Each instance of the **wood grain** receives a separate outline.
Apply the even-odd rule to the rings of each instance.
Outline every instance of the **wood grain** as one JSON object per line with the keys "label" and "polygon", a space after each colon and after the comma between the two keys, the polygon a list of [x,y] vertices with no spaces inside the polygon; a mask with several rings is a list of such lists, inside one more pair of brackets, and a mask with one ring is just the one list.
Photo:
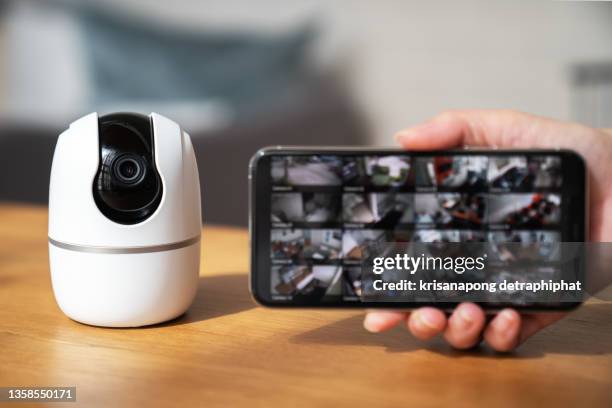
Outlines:
{"label": "wood grain", "polygon": [[46,209],[5,204],[0,206],[0,386],[77,386],[77,402],[65,406],[109,407],[228,406],[456,406],[612,406],[612,309],[609,304],[590,303],[557,324],[539,334],[512,355],[497,355],[484,348],[468,352],[454,352],[440,341],[425,344],[415,340],[402,328],[383,335],[370,335],[361,328],[362,315],[359,311],[275,310],[255,306],[247,290],[248,240],[245,230],[208,226],[203,229],[201,284],[196,302],[185,316],[169,323],[141,329],[105,329],[86,326],[67,319],[56,306],[51,289],[48,267]]}

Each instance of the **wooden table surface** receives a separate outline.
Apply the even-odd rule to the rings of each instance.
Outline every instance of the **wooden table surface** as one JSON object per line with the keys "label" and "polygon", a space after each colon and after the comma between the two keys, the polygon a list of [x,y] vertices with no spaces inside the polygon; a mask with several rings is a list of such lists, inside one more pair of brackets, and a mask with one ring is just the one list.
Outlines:
{"label": "wooden table surface", "polygon": [[484,348],[468,352],[453,351],[440,340],[429,343],[418,342],[402,329],[379,335],[368,334],[362,327],[361,311],[273,310],[256,306],[248,292],[248,239],[246,230],[210,226],[203,229],[201,285],[195,302],[186,315],[169,323],[141,329],[104,329],[79,324],[65,317],[55,304],[49,278],[46,208],[0,204],[0,386],[77,386],[77,403],[65,403],[69,407],[240,406],[475,406],[612,406],[612,305],[592,302],[535,337],[512,355],[497,355]]}

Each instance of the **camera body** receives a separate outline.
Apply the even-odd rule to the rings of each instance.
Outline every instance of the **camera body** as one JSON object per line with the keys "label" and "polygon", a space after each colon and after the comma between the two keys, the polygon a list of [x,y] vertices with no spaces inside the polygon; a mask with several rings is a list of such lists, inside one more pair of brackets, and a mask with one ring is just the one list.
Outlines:
{"label": "camera body", "polygon": [[114,327],[133,327],[153,324],[172,319],[184,313],[193,301],[197,290],[199,275],[201,222],[200,189],[196,160],[190,138],[175,122],[155,113],[148,116],[130,113],[118,113],[102,116],[92,113],[74,122],[59,136],[54,155],[51,173],[49,199],[49,249],[51,277],[55,297],[61,310],[73,320],[92,325]]}

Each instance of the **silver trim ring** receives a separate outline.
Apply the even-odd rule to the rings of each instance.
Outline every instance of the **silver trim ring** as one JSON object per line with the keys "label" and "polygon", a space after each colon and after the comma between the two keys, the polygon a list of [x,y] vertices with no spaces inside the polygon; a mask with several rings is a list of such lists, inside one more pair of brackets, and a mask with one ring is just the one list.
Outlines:
{"label": "silver trim ring", "polygon": [[173,243],[149,246],[131,247],[114,247],[96,246],[78,245],[57,241],[48,236],[48,240],[50,244],[63,249],[80,252],[110,254],[128,254],[149,253],[166,251],[178,249],[190,246],[200,241],[201,236],[197,236],[183,241]]}

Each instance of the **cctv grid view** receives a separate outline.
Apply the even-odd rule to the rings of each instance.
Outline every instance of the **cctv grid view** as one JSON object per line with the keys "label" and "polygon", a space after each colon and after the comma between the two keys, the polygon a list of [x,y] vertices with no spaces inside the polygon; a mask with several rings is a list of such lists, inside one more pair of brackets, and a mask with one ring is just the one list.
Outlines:
{"label": "cctv grid view", "polygon": [[[271,295],[274,300],[345,301],[359,301],[362,294],[361,262],[376,245],[393,242],[405,245],[415,242],[487,242],[496,249],[495,254],[502,261],[519,256],[530,257],[529,253],[515,254],[517,246],[504,249],[504,242],[525,243],[524,252],[538,251],[537,255],[554,256],[555,243],[560,241],[559,225],[561,218],[561,159],[557,156],[501,156],[454,155],[423,157],[392,155],[366,156],[297,155],[293,156],[271,156]],[[520,278],[525,280],[551,278],[557,273],[554,267],[541,266],[536,270],[523,272]],[[487,278],[500,281],[512,273],[500,269]]]}

